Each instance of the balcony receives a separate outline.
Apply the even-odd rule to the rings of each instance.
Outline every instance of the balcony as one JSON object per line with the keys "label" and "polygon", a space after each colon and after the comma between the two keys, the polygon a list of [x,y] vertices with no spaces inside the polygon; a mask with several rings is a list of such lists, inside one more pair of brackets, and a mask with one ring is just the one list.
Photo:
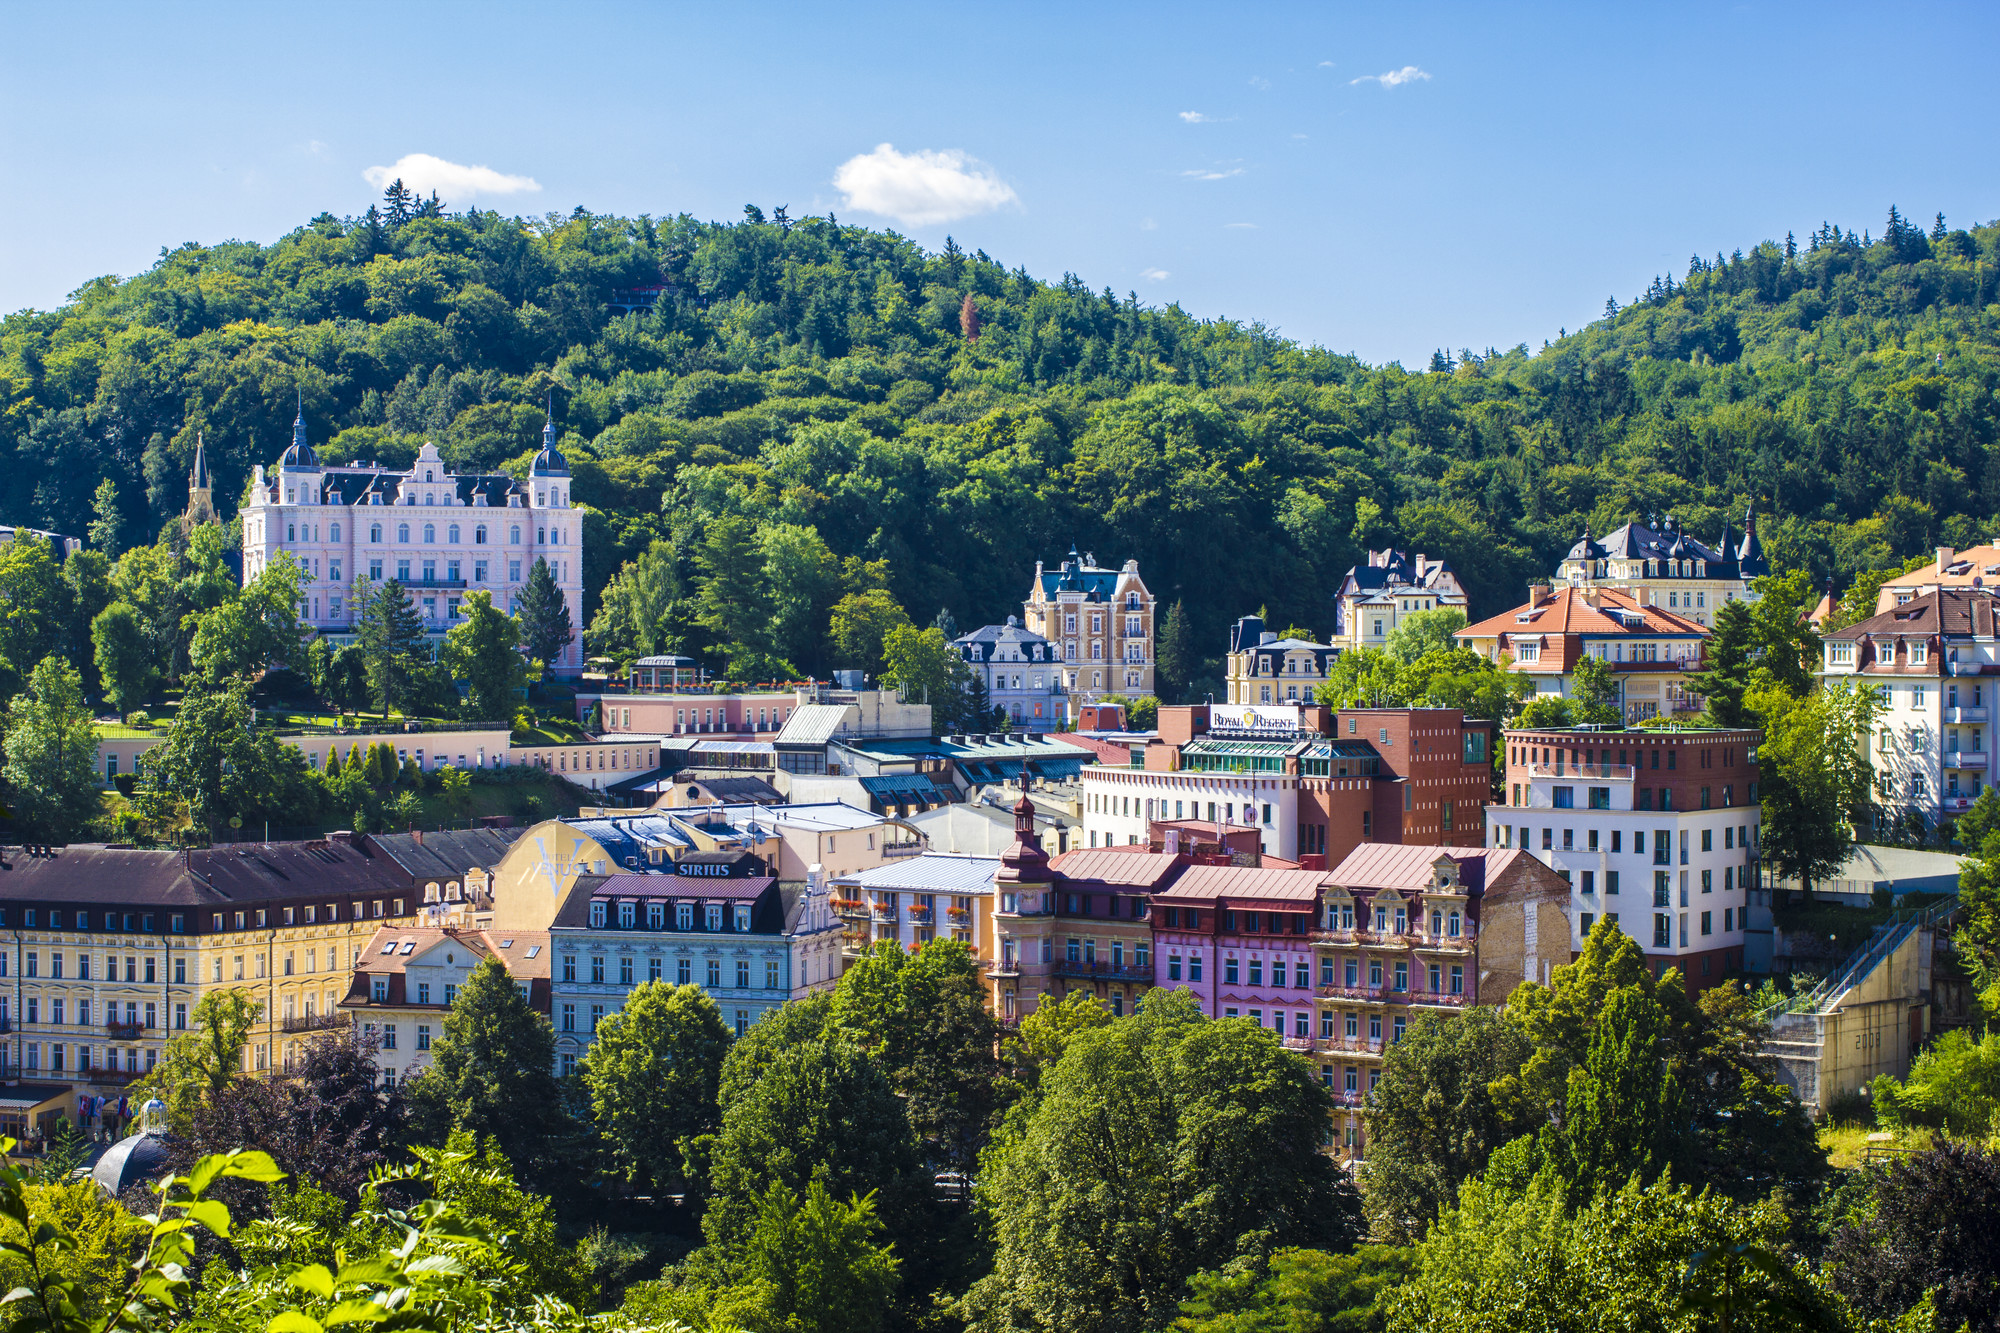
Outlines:
{"label": "balcony", "polygon": [[1984,706],[1947,706],[1944,711],[1943,721],[1947,724],[1970,723],[1985,723],[1988,719],[1988,709]]}
{"label": "balcony", "polygon": [[955,925],[965,925],[970,923],[972,915],[970,909],[953,907],[946,909],[945,916],[949,923]]}
{"label": "balcony", "polygon": [[997,960],[990,960],[982,963],[981,968],[988,976],[996,978],[1018,978],[1021,974],[1019,957],[1004,957]]}
{"label": "balcony", "polygon": [[933,910],[930,906],[914,905],[907,909],[909,921],[916,924],[930,924],[933,917]]}
{"label": "balcony", "polygon": [[1288,1050],[1309,1053],[1320,1048],[1320,1043],[1313,1037],[1286,1036],[1281,1038],[1281,1045]]}
{"label": "balcony", "polygon": [[1947,751],[1944,756],[1944,768],[1949,769],[1974,769],[1983,770],[1989,767],[1989,755],[1982,751]]}
{"label": "balcony", "polygon": [[411,589],[464,589],[467,585],[467,580],[463,579],[415,577],[397,580],[406,588]]}
{"label": "balcony", "polygon": [[1457,994],[1426,992],[1410,992],[1404,998],[1407,1003],[1420,1007],[1442,1007],[1456,1009],[1461,1009],[1469,1006],[1472,998],[1463,994]]}
{"label": "balcony", "polygon": [[1414,947],[1420,951],[1443,952],[1471,952],[1475,946],[1475,932],[1466,932],[1458,936],[1442,935],[1423,935],[1415,937],[1416,941]]}
{"label": "balcony", "polygon": [[1321,1053],[1367,1056],[1378,1058],[1383,1054],[1385,1043],[1382,1038],[1365,1038],[1358,1035],[1350,1037],[1344,1035],[1335,1037],[1318,1039],[1318,1048]]}
{"label": "balcony", "polygon": [[880,904],[872,904],[869,909],[869,919],[878,924],[887,924],[892,925],[898,922],[898,910],[894,905]]}
{"label": "balcony", "polygon": [[1352,1091],[1344,1090],[1329,1090],[1329,1096],[1336,1106],[1346,1108],[1359,1108],[1365,1105],[1365,1094],[1359,1091]]}
{"label": "balcony", "polygon": [[280,1030],[285,1033],[297,1033],[345,1028],[351,1026],[352,1019],[348,1014],[335,1014],[311,1015],[300,1018],[286,1018],[281,1021]]}
{"label": "balcony", "polygon": [[1385,982],[1381,985],[1333,986],[1319,986],[1315,992],[1316,998],[1372,1002],[1383,1002],[1388,1000],[1392,993]]}
{"label": "balcony", "polygon": [[1635,770],[1633,765],[1610,763],[1601,764],[1587,763],[1570,765],[1561,762],[1553,764],[1532,763],[1510,766],[1510,777],[1514,771],[1524,771],[1528,778],[1554,778],[1583,780],[1594,779],[1628,781],[1634,780]]}
{"label": "balcony", "polygon": [[835,915],[845,920],[866,920],[870,906],[865,901],[856,899],[832,898],[830,902]]}
{"label": "balcony", "polygon": [[138,1021],[108,1020],[104,1026],[108,1035],[114,1038],[128,1040],[138,1038],[146,1029],[146,1025]]}
{"label": "balcony", "polygon": [[1059,960],[1051,965],[1055,976],[1075,978],[1139,982],[1152,982],[1153,970],[1150,964],[1143,965],[1132,963],[1119,964],[1104,960]]}

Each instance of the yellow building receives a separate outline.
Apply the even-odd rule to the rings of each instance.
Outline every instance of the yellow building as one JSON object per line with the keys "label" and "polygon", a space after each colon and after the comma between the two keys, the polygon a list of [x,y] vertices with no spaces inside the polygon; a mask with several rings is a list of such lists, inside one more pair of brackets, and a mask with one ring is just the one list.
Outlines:
{"label": "yellow building", "polygon": [[1023,605],[1023,627],[1053,644],[1067,692],[1083,703],[1110,693],[1137,696],[1154,694],[1155,599],[1147,588],[1133,559],[1116,570],[1098,567],[1092,554],[1078,555],[1073,548],[1068,559],[1050,571],[1038,560],[1030,592]]}

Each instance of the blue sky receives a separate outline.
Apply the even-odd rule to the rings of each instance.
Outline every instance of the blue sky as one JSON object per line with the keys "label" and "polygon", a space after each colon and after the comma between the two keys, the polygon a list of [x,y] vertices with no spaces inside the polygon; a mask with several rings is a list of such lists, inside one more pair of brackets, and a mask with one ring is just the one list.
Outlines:
{"label": "blue sky", "polygon": [[1985,146],[2000,6],[1592,5],[1156,4],[945,5],[371,5],[8,5],[0,72],[0,309],[49,308],[93,275],[143,271],[164,244],[274,238],[322,210],[355,214],[379,194],[367,172],[425,154],[449,205],[737,218],[745,201],[895,228],[935,249],[947,236],[1047,279],[1064,273],[1203,316],[1261,320],[1304,342],[1419,365],[1434,347],[1538,345],[1689,260],[1833,222],[1879,231],[1888,206],[1961,225],[2000,216],[2000,177]]}

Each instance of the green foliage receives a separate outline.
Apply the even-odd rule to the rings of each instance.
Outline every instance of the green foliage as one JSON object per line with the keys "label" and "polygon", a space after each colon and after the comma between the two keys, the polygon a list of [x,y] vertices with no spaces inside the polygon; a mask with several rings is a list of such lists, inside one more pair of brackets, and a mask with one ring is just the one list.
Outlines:
{"label": "green foliage", "polygon": [[1219,1271],[1196,1274],[1188,1281],[1189,1296],[1180,1304],[1181,1315],[1172,1326],[1176,1333],[1383,1333],[1395,1291],[1414,1273],[1415,1250],[1377,1245],[1364,1245],[1348,1255],[1285,1247],[1264,1258],[1234,1262]]}
{"label": "green foliage", "polygon": [[1494,1086],[1518,1072],[1530,1053],[1526,1038],[1493,1007],[1479,1006],[1455,1018],[1422,1015],[1387,1052],[1380,1081],[1369,1098],[1367,1118],[1368,1165],[1363,1177],[1364,1197],[1375,1235],[1418,1240],[1443,1208],[1455,1200],[1462,1182],[1484,1171],[1491,1152],[1532,1128],[1534,1122],[1515,1102],[1495,1096]]}
{"label": "green foliage", "polygon": [[272,732],[251,729],[247,684],[235,679],[214,687],[188,691],[163,742],[140,755],[134,801],[154,837],[160,840],[214,839],[233,817],[247,826],[261,821],[294,825],[315,822],[325,790],[307,767],[304,752],[280,742]]}
{"label": "green foliage", "polygon": [[1359,1199],[1319,1147],[1327,1131],[1327,1100],[1304,1063],[1283,1050],[1274,1034],[1240,1021],[1207,1021],[1188,992],[1153,992],[1137,1015],[1072,1033],[1059,1063],[1041,1078],[1041,1103],[1019,1135],[999,1139],[982,1164],[979,1186],[998,1244],[992,1272],[966,1298],[974,1327],[989,1330],[1052,1326],[1084,1331],[1155,1330],[1173,1319],[1188,1277],[1248,1255],[1297,1244],[1347,1245],[1359,1233]]}
{"label": "green foliage", "polygon": [[1762,718],[1766,736],[1760,750],[1763,855],[1785,876],[1799,878],[1809,895],[1813,883],[1831,876],[1846,860],[1854,841],[1854,827],[1867,827],[1875,790],[1875,774],[1867,751],[1875,719],[1885,705],[1875,687],[1829,680],[1807,694],[1793,694],[1773,675],[1769,684],[1750,690],[1745,703]]}
{"label": "green foliage", "polygon": [[1882,1319],[1923,1320],[1901,1326],[1993,1333],[2000,1329],[2000,1304],[1993,1297],[2000,1288],[2000,1150],[1950,1141],[1869,1170],[1867,1202],[1833,1236],[1826,1255],[1834,1289],[1851,1301],[1861,1316]]}
{"label": "green foliage", "polygon": [[16,825],[26,837],[64,843],[79,838],[99,809],[100,797],[96,774],[97,740],[89,710],[82,705],[80,677],[61,660],[51,655],[35,665],[27,690],[13,700],[6,718],[4,776]]}
{"label": "green foliage", "polygon": [[447,632],[443,658],[453,675],[466,681],[468,687],[467,712],[481,720],[504,720],[516,705],[527,683],[527,665],[519,649],[521,630],[516,621],[493,606],[490,590],[469,591],[461,602],[461,621]]}
{"label": "green foliage", "polygon": [[910,627],[909,616],[888,591],[880,589],[870,589],[845,595],[831,610],[829,631],[838,661],[845,666],[879,674],[882,669],[887,642],[897,629]]}
{"label": "green foliage", "polygon": [[1712,1326],[1683,1304],[1691,1296],[1708,1300],[1727,1290],[1735,1333],[1786,1333],[1843,1327],[1832,1304],[1817,1296],[1810,1284],[1782,1265],[1775,1273],[1754,1266],[1691,1264],[1690,1259],[1748,1244],[1776,1251],[1786,1231],[1783,1213],[1769,1201],[1750,1208],[1664,1181],[1642,1187],[1635,1180],[1572,1213],[1564,1207],[1562,1190],[1541,1179],[1525,1187],[1489,1179],[1468,1183],[1456,1209],[1445,1214],[1418,1249],[1418,1274],[1396,1296],[1388,1327],[1396,1333],[1491,1333],[1531,1328],[1596,1333],[1645,1327],[1687,1333]]}
{"label": "green foliage", "polygon": [[1565,1111],[1560,1123],[1544,1128],[1550,1165],[1567,1182],[1572,1200],[1586,1200],[1618,1190],[1629,1181],[1653,1182],[1685,1155],[1686,1095],[1676,1080],[1667,1048],[1670,1022],[1664,1009],[1637,986],[1615,989],[1593,1024],[1586,1060],[1569,1073]]}
{"label": "green foliage", "polygon": [[113,602],[93,620],[91,628],[94,660],[106,697],[121,715],[132,713],[149,698],[158,673],[152,647],[147,641],[141,621],[132,607],[122,602]]}
{"label": "green foliage", "polygon": [[1964,1139],[2000,1135],[2000,1031],[1989,1030],[1979,1037],[1961,1028],[1947,1031],[1913,1059],[1908,1078],[1900,1082],[1886,1074],[1875,1078],[1871,1091],[1878,1121],[1888,1127],[1930,1127]]}
{"label": "green foliage", "polygon": [[616,1160],[620,1176],[637,1189],[657,1195],[686,1188],[684,1161],[695,1140],[720,1129],[719,1085],[730,1036],[715,1001],[701,987],[653,981],[631,990],[621,1008],[601,1022],[579,1072],[600,1134]]}
{"label": "green foliage", "polygon": [[1761,721],[1744,706],[1745,693],[1750,687],[1757,646],[1756,625],[1750,603],[1736,598],[1724,603],[1715,613],[1713,631],[1706,645],[1703,670],[1687,675],[1687,688],[1705,701],[1706,719],[1714,726],[1730,728],[1756,727]]}
{"label": "green foliage", "polygon": [[873,1333],[882,1326],[898,1281],[899,1263],[888,1246],[875,1243],[882,1226],[875,1213],[872,1197],[853,1196],[844,1204],[833,1197],[822,1178],[813,1179],[802,1200],[781,1182],[773,1182],[760,1204],[755,1226],[744,1246],[743,1283],[719,1296],[711,1314],[710,1327],[794,1333]]}
{"label": "green foliage", "polygon": [[[1501,670],[1499,665],[1469,648],[1450,646],[1430,649],[1406,662],[1386,651],[1366,648],[1343,653],[1330,669],[1327,681],[1316,689],[1316,701],[1329,707],[1458,707],[1469,716],[1509,722],[1521,711],[1521,701],[1533,684],[1527,678]],[[1566,718],[1571,707],[1569,700],[1558,700]]]}
{"label": "green foliage", "polygon": [[535,1181],[561,1182],[570,1129],[554,1072],[555,1036],[547,1017],[533,1009],[499,960],[487,958],[471,971],[444,1019],[428,1065],[404,1086],[413,1128],[423,1141],[442,1146],[456,1133],[468,1133],[478,1142],[493,1141],[509,1161]]}
{"label": "green foliage", "polygon": [[386,720],[391,708],[404,704],[412,696],[419,654],[424,651],[425,634],[414,605],[403,585],[393,578],[375,587],[357,589],[356,600],[361,608],[355,647],[362,653],[371,695]]}
{"label": "green foliage", "polygon": [[232,988],[207,992],[195,1005],[190,1031],[178,1032],[167,1041],[160,1062],[144,1081],[134,1083],[129,1092],[136,1105],[156,1097],[167,1105],[170,1124],[184,1129],[193,1122],[199,1103],[221,1095],[243,1078],[243,1051],[265,1008],[245,990]]}
{"label": "green foliage", "polygon": [[1388,635],[1383,649],[1390,657],[1403,664],[1412,663],[1432,652],[1448,652],[1457,646],[1454,636],[1468,624],[1464,612],[1456,608],[1437,608],[1402,615]]}

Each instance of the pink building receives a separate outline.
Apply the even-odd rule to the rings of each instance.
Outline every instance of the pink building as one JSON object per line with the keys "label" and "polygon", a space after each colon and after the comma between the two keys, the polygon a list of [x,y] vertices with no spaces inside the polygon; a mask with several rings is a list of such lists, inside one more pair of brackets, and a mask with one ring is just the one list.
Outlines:
{"label": "pink building", "polygon": [[1191,989],[1210,1017],[1239,1017],[1275,1031],[1294,1049],[1311,1050],[1316,1018],[1313,931],[1326,871],[1200,864],[1188,866],[1170,886],[1153,897],[1155,986]]}

